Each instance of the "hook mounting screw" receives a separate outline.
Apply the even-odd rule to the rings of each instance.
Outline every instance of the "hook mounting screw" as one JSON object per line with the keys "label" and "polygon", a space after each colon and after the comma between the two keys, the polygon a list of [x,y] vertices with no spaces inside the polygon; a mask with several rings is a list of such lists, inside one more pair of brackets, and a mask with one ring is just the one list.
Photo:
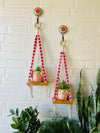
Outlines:
{"label": "hook mounting screw", "polygon": [[42,9],[38,7],[37,6],[34,10],[34,14],[38,17],[42,14]]}

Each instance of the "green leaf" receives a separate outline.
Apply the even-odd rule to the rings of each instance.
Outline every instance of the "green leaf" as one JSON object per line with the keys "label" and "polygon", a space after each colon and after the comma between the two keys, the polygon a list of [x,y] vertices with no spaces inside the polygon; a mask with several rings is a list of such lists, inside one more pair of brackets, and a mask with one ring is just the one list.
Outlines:
{"label": "green leaf", "polygon": [[11,124],[11,127],[14,129],[18,129],[18,125],[16,124]]}
{"label": "green leaf", "polygon": [[15,124],[18,124],[18,119],[14,117],[12,117],[13,122],[15,122]]}
{"label": "green leaf", "polygon": [[17,107],[16,112],[17,117],[19,114],[19,109]]}
{"label": "green leaf", "polygon": [[16,112],[12,109],[10,109],[10,112],[13,116],[15,113]]}
{"label": "green leaf", "polygon": [[25,122],[27,123],[21,123],[21,125],[20,126],[22,131],[26,131],[28,129],[29,123],[30,122]]}

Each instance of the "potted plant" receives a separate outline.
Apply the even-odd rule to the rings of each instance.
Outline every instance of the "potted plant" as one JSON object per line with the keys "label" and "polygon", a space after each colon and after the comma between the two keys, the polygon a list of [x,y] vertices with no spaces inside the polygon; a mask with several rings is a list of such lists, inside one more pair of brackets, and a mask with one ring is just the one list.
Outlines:
{"label": "potted plant", "polygon": [[32,81],[35,82],[42,82],[43,81],[43,77],[42,70],[41,66],[37,66],[35,70],[33,71],[32,72]]}
{"label": "potted plant", "polygon": [[30,107],[28,109],[27,107],[24,111],[23,109],[19,115],[19,109],[18,108],[14,111],[12,108],[10,111],[12,118],[12,119],[14,123],[11,124],[11,126],[12,128],[18,130],[13,133],[36,133],[38,130],[40,126],[40,121],[37,117],[39,113],[36,108],[32,109],[34,108]]}
{"label": "potted plant", "polygon": [[61,83],[59,78],[59,80],[57,89],[58,91],[58,98],[57,96],[58,100],[67,100],[68,96],[68,87],[67,83],[63,80]]}

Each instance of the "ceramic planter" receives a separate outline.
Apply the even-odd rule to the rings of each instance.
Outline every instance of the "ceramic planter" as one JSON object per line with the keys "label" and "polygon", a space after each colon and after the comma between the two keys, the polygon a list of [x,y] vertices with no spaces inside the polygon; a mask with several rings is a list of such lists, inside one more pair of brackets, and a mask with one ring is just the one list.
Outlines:
{"label": "ceramic planter", "polygon": [[32,74],[32,81],[35,82],[42,82],[43,80],[43,78],[42,71],[33,71]]}
{"label": "ceramic planter", "polygon": [[57,96],[58,100],[67,100],[68,96],[68,92],[67,89],[58,89],[58,98]]}

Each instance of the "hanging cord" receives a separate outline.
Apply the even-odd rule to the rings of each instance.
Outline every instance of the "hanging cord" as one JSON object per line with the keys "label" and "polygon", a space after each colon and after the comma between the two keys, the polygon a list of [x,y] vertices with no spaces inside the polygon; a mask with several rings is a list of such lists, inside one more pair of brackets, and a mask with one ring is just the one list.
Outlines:
{"label": "hanging cord", "polygon": [[62,40],[60,41],[60,45],[64,47],[63,48],[62,52],[64,52],[64,49],[66,45],[66,41],[64,39],[64,34],[62,32]]}
{"label": "hanging cord", "polygon": [[37,16],[37,21],[34,25],[34,26],[37,30],[37,35],[39,35],[39,30],[41,26],[41,23],[39,21],[39,16]]}

